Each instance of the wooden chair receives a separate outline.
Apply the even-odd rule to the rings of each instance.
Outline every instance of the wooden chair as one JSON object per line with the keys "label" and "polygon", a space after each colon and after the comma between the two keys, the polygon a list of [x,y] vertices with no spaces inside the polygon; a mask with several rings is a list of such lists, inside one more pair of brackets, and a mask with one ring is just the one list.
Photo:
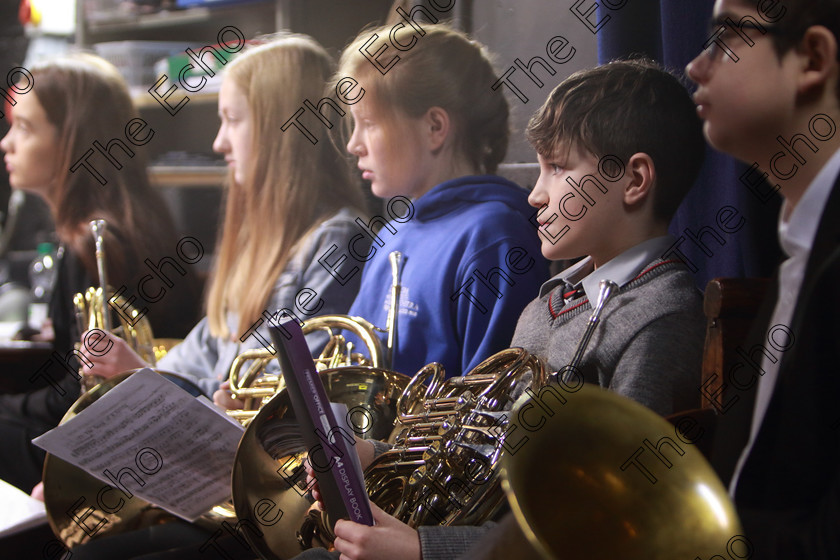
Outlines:
{"label": "wooden chair", "polygon": [[[717,410],[707,395],[716,394],[724,382],[724,374],[739,358],[735,349],[744,343],[771,280],[762,278],[715,278],[707,284],[704,299],[704,313],[707,319],[707,326],[702,367],[702,387],[701,408],[677,413],[669,416],[668,420],[677,426],[692,426],[691,434],[699,450],[708,458],[714,436]],[[686,417],[694,422],[686,422]]]}
{"label": "wooden chair", "polygon": [[759,307],[770,284],[770,280],[762,278],[718,278],[710,281],[707,285],[704,300],[704,312],[707,318],[707,329],[702,370],[702,380],[705,387],[701,408],[714,408],[714,405],[706,395],[716,393],[724,382],[724,373],[741,358],[736,353],[736,347],[743,345],[754,320]]}

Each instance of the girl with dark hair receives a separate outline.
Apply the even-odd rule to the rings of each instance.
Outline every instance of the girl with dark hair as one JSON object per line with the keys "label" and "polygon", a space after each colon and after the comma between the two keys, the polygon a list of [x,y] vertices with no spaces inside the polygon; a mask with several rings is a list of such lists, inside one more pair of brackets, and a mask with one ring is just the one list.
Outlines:
{"label": "girl with dark hair", "polygon": [[[83,169],[71,170],[75,162],[97,141],[123,137],[125,125],[137,116],[125,83],[114,66],[95,56],[80,54],[33,66],[30,70],[35,85],[25,94],[16,95],[16,104],[10,108],[12,126],[0,143],[12,187],[39,196],[48,204],[61,245],[58,251],[57,274],[49,312],[54,334],[54,348],[71,368],[79,369],[72,354],[74,340],[78,340],[72,295],[99,284],[94,243],[88,222],[103,218],[108,224],[104,237],[108,283],[115,287],[135,285],[146,272],[144,260],[158,261],[175,253],[177,244],[173,222],[159,193],[149,183],[143,149],[132,145],[133,156],[114,150],[121,158],[122,170],[108,164],[99,166],[105,185]],[[79,381],[62,366],[50,360],[44,373],[58,384],[24,394],[0,396],[0,438],[8,444],[0,460],[0,477],[28,491],[39,479],[44,453],[30,444],[30,440],[55,426],[79,394]],[[157,336],[182,337],[198,313],[198,291],[194,275],[187,268],[185,277],[178,276],[171,295],[152,307],[147,315]]]}

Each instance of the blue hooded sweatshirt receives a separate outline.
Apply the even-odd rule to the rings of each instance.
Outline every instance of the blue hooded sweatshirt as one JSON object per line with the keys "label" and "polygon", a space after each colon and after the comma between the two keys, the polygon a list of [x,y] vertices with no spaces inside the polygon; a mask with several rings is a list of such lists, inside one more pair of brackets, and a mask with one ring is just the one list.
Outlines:
{"label": "blue hooded sweatshirt", "polygon": [[519,316],[548,277],[547,261],[542,257],[537,230],[528,220],[536,211],[527,204],[527,190],[507,180],[494,175],[460,177],[438,185],[413,202],[414,215],[400,223],[390,222],[396,233],[384,226],[377,234],[383,243],[364,266],[360,290],[348,314],[362,317],[385,329],[390,306],[392,277],[388,254],[399,250],[406,259],[402,274],[396,346],[394,350],[394,370],[412,376],[427,363],[439,362],[444,365],[447,377],[464,375],[487,357],[509,346]]}

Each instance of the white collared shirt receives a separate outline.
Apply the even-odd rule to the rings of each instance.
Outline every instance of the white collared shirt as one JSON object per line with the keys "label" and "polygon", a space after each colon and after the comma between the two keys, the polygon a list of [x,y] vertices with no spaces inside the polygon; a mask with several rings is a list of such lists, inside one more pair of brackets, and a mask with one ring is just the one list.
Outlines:
{"label": "white collared shirt", "polygon": [[649,239],[630,248],[593,271],[593,265],[591,257],[587,257],[566,269],[543,284],[540,289],[539,296],[541,297],[563,282],[576,287],[581,282],[584,291],[593,305],[599,293],[599,284],[601,280],[607,279],[611,280],[621,287],[627,284],[642,272],[644,267],[668,251],[674,242],[674,238],[668,235]]}
{"label": "white collared shirt", "polygon": [[[796,207],[790,212],[787,201],[783,203],[780,215],[778,230],[781,248],[788,257],[780,266],[778,299],[769,325],[777,339],[773,341],[763,340],[762,344],[777,360],[772,360],[762,353],[761,366],[765,373],[759,377],[749,440],[738,461],[729,489],[730,495],[734,497],[739,477],[752,448],[774,391],[783,354],[775,348],[771,342],[780,348],[786,348],[794,342],[785,338],[784,329],[789,329],[820,220],[837,176],[840,172],[840,149],[832,157],[823,167],[806,190]],[[777,325],[783,325],[781,329],[772,329]]]}

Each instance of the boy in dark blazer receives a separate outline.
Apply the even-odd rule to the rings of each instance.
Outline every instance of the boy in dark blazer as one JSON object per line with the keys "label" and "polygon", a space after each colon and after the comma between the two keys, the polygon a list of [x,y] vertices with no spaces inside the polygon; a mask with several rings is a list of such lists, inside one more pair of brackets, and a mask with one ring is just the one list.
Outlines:
{"label": "boy in dark blazer", "polygon": [[694,96],[707,139],[713,146],[755,166],[740,178],[745,187],[764,197],[776,189],[785,198],[779,221],[779,238],[787,259],[780,265],[742,362],[723,373],[728,385],[716,397],[720,418],[713,459],[736,504],[746,534],[754,548],[753,559],[840,559],[840,377],[836,349],[840,335],[840,137],[835,133],[840,117],[840,50],[840,0],[802,0],[782,2],[762,0],[716,0],[713,15],[713,40],[687,67],[688,76],[700,86]]}

